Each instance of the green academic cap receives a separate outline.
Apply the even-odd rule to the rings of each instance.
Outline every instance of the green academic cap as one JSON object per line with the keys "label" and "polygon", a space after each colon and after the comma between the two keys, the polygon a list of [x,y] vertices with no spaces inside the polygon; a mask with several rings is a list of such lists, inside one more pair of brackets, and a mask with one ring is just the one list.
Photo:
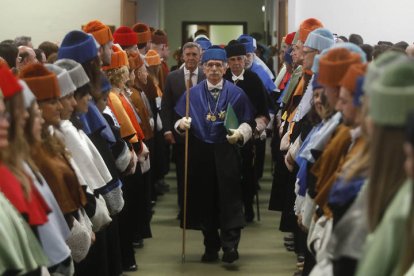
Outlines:
{"label": "green academic cap", "polygon": [[414,61],[406,59],[405,61],[387,66],[380,78],[372,83],[369,96],[370,106],[369,114],[374,122],[379,125],[401,127],[405,125],[407,114],[414,109]]}

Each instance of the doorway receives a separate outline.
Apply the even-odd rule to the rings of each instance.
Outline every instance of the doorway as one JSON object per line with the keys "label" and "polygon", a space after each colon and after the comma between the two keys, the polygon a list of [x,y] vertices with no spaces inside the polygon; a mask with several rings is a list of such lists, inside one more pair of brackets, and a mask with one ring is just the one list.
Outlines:
{"label": "doorway", "polygon": [[236,38],[242,34],[247,33],[247,22],[206,22],[186,21],[182,21],[182,45],[185,43],[194,39],[194,33],[203,29],[211,41],[213,45],[225,45],[231,40]]}
{"label": "doorway", "polygon": [[121,0],[121,25],[130,27],[133,26],[136,22],[137,7],[137,3],[136,0]]}

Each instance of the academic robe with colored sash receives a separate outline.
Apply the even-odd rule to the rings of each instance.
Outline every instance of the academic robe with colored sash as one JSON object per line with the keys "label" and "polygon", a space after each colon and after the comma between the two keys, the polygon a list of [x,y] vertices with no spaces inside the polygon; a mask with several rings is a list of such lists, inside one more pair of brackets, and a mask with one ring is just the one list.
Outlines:
{"label": "academic robe with colored sash", "polygon": [[[1,258],[0,263],[0,275],[22,275],[31,272],[35,275],[34,272],[39,266],[48,266],[48,259],[44,254],[42,249],[32,230],[16,209],[1,191],[0,193],[0,220],[1,224],[0,231],[0,254]],[[6,175],[2,174],[2,179],[6,181],[11,178]],[[2,164],[0,168],[4,169],[5,168]],[[11,173],[9,174],[13,177]]]}
{"label": "academic robe with colored sash", "polygon": [[341,165],[348,152],[351,142],[350,129],[343,125],[339,125],[336,130],[331,139],[322,153],[322,154],[312,167],[311,172],[316,178],[316,184],[315,188],[316,192],[315,201],[320,207],[324,209],[325,214],[330,216],[330,211],[326,208],[329,192],[332,185],[337,176],[336,174],[339,166]]}
{"label": "academic robe with colored sash", "polygon": [[123,105],[119,97],[116,93],[111,91],[108,96],[108,105],[112,111],[120,125],[120,129],[121,137],[126,140],[126,141],[131,143],[134,144],[139,142],[137,134],[131,121],[127,113],[123,107]]}
{"label": "academic robe with colored sash", "polygon": [[[390,202],[380,223],[376,228],[366,239],[362,256],[359,260],[357,270],[355,275],[360,276],[370,275],[383,276],[392,276],[403,275],[401,272],[401,260],[403,257],[404,247],[407,242],[404,238],[406,234],[407,225],[407,221],[411,220],[410,215],[410,207],[412,203],[412,193],[413,185],[412,180],[407,179]],[[369,183],[369,185],[375,185],[375,183]],[[410,272],[412,276],[412,270]]]}
{"label": "academic robe with colored sash", "polygon": [[[125,202],[125,206],[119,217],[121,246],[122,264],[125,269],[135,264],[134,250],[132,244],[134,238],[141,239],[152,238],[150,223],[151,217],[151,195],[149,174],[141,172],[140,166],[137,166],[135,173],[126,176],[122,178],[124,185],[122,188]],[[129,140],[135,149],[137,155],[141,153],[143,148],[141,144],[145,138],[139,123],[140,119],[129,99],[122,91],[118,93],[111,91],[108,97],[108,105],[113,112],[120,125],[121,136],[125,139]],[[141,145],[139,151],[136,150],[137,145]],[[132,134],[132,138],[128,138]]]}
{"label": "academic robe with colored sash", "polygon": [[32,180],[27,177],[30,187],[29,193],[27,196],[20,182],[8,168],[4,164],[0,164],[0,173],[1,177],[0,182],[0,192],[4,194],[4,195],[17,210],[21,214],[25,217],[30,226],[35,227],[43,225],[48,221],[47,215],[51,210],[47,203],[42,196],[34,186]]}
{"label": "academic robe with colored sash", "polygon": [[[216,228],[224,230],[240,228],[245,225],[242,208],[240,159],[238,146],[229,144],[226,138],[226,132],[223,113],[227,110],[228,105],[231,104],[240,123],[250,122],[253,118],[254,110],[246,94],[238,87],[225,80],[221,91],[216,101],[207,89],[207,81],[203,81],[190,89],[190,115],[192,122],[189,132],[189,152],[187,212],[187,228],[201,230]],[[175,109],[179,116],[184,117],[186,106],[186,91],[177,102]],[[207,120],[207,113],[212,113],[216,117],[215,121]]]}
{"label": "academic robe with colored sash", "polygon": [[139,91],[135,88],[131,87],[131,92],[132,92],[130,96],[131,100],[137,111],[139,116],[141,119],[140,125],[144,134],[145,138],[145,142],[146,141],[150,139],[154,136],[154,134],[150,124],[150,115],[148,110],[143,99],[142,98],[141,91]]}
{"label": "academic robe with colored sash", "polygon": [[[245,208],[245,216],[248,221],[253,219],[253,199],[257,189],[257,183],[260,173],[256,173],[259,171],[263,171],[262,166],[264,163],[264,155],[265,151],[259,151],[260,146],[255,146],[256,143],[265,143],[265,141],[251,139],[241,148],[242,162],[242,180],[243,200]],[[245,70],[240,78],[233,81],[233,74],[229,68],[223,78],[233,83],[239,87],[245,92],[255,109],[255,111],[252,122],[250,124],[253,130],[256,128],[255,118],[263,116],[270,120],[269,113],[269,108],[266,90],[257,74],[249,70]],[[258,152],[263,153],[262,156],[258,156]]]}
{"label": "academic robe with colored sash", "polygon": [[251,65],[250,70],[258,75],[267,91],[269,94],[275,91],[277,88],[273,81],[267,73],[265,69],[257,63],[255,62],[253,62],[252,67]]}
{"label": "academic robe with colored sash", "polygon": [[[285,151],[280,151],[280,145],[281,139],[287,128],[287,121],[284,126],[284,130],[281,137],[279,134],[279,129],[276,128],[275,131],[273,145],[274,171],[274,175],[272,183],[271,195],[269,201],[269,210],[278,211],[282,211],[285,205],[287,189],[287,183],[291,183],[295,179],[291,174],[287,168],[284,161],[285,156]],[[302,66],[298,66],[292,74],[288,84],[285,88],[282,94],[279,99],[282,107],[280,110],[283,122],[287,119],[287,114],[285,114],[288,102],[297,87],[301,77],[303,73]],[[290,229],[285,229],[284,231],[290,231]]]}

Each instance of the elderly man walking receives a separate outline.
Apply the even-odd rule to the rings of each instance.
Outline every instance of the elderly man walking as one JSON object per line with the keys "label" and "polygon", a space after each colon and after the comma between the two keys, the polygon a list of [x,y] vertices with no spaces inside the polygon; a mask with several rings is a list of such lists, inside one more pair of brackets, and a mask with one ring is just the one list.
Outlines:
{"label": "elderly man walking", "polygon": [[[186,92],[178,101],[175,108],[178,115],[182,117],[175,123],[175,130],[179,133],[184,134],[185,130],[189,129],[188,193],[187,228],[203,231],[205,252],[201,260],[205,262],[213,262],[218,260],[218,252],[222,247],[224,254],[221,261],[231,263],[239,258],[237,249],[240,238],[241,228],[245,227],[241,190],[241,167],[238,144],[243,145],[251,138],[252,130],[248,123],[253,119],[253,108],[246,94],[238,87],[223,79],[227,66],[226,52],[217,46],[213,46],[203,53],[202,64],[207,79],[201,82],[189,90],[189,117],[184,117],[186,113]],[[226,114],[229,105],[231,105],[240,124],[238,128],[226,130],[225,124]]]}

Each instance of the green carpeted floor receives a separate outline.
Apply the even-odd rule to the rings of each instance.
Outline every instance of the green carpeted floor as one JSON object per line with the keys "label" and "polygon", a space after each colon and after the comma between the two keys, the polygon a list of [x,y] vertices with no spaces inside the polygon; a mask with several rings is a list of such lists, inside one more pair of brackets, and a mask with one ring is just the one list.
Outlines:
{"label": "green carpeted floor", "polygon": [[136,249],[136,258],[138,266],[138,272],[123,274],[128,276],[143,275],[268,275],[282,276],[293,275],[296,269],[296,258],[294,254],[286,251],[283,245],[283,234],[277,230],[281,213],[267,210],[272,178],[270,171],[270,162],[267,162],[265,170],[265,174],[260,183],[261,187],[259,195],[260,200],[261,222],[256,220],[243,229],[239,247],[240,259],[235,263],[230,265],[219,262],[212,264],[206,264],[199,262],[204,250],[201,231],[187,231],[186,248],[186,261],[182,264],[182,230],[178,227],[176,200],[176,182],[172,168],[171,173],[167,176],[166,181],[171,187],[170,192],[160,197],[155,208],[155,212],[152,222],[153,239],[145,240],[145,246],[141,249]]}

